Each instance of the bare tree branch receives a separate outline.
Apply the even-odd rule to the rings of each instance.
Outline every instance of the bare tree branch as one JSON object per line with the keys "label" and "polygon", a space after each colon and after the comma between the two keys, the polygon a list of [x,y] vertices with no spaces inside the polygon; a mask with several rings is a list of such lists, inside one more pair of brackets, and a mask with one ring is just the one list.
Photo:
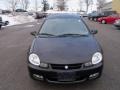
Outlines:
{"label": "bare tree branch", "polygon": [[21,5],[24,10],[27,10],[29,6],[29,0],[19,0],[21,1]]}
{"label": "bare tree branch", "polygon": [[56,5],[57,7],[60,11],[65,10],[66,4],[68,0],[56,0]]}
{"label": "bare tree branch", "polygon": [[37,13],[38,9],[38,0],[35,0],[35,10]]}
{"label": "bare tree branch", "polygon": [[89,7],[93,2],[93,0],[86,0],[84,1],[86,5],[86,14],[88,11]]}
{"label": "bare tree branch", "polygon": [[83,0],[79,0],[79,3],[80,11],[82,11],[83,5]]}
{"label": "bare tree branch", "polygon": [[100,13],[102,10],[103,5],[106,3],[106,0],[97,0],[98,10]]}
{"label": "bare tree branch", "polygon": [[43,8],[42,10],[45,11],[49,9],[49,5],[47,0],[43,0],[42,2]]}
{"label": "bare tree branch", "polygon": [[106,2],[106,0],[97,0],[98,6],[99,8],[103,8],[102,7]]}
{"label": "bare tree branch", "polygon": [[13,12],[15,11],[17,6],[19,2],[19,0],[7,0],[8,3]]}

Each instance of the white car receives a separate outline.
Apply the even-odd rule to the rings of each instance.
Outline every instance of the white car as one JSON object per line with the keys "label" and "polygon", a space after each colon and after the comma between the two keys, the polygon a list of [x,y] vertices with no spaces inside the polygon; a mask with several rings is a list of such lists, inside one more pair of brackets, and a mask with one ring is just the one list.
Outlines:
{"label": "white car", "polygon": [[114,24],[114,26],[120,29],[120,19],[117,19]]}

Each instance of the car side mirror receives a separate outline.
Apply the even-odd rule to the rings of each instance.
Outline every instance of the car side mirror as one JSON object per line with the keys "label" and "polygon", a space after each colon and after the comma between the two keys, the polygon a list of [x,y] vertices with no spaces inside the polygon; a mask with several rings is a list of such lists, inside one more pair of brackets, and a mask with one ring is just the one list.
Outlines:
{"label": "car side mirror", "polygon": [[93,35],[98,33],[98,31],[96,30],[91,30],[91,34],[93,34]]}
{"label": "car side mirror", "polygon": [[34,31],[30,33],[31,35],[36,36],[38,34],[36,33],[38,32]]}

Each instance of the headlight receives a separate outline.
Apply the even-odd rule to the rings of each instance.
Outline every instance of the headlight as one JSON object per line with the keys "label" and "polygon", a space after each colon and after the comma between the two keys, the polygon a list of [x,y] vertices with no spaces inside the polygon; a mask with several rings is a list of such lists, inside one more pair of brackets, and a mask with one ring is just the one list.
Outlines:
{"label": "headlight", "polygon": [[92,60],[92,64],[97,64],[101,62],[103,58],[102,54],[99,52],[97,52],[93,55]]}
{"label": "headlight", "polygon": [[85,67],[89,67],[93,65],[92,62],[88,62],[84,64]]}
{"label": "headlight", "polygon": [[38,56],[39,55],[34,54],[30,54],[29,58],[29,62],[34,65],[39,66],[40,64],[40,60]]}
{"label": "headlight", "polygon": [[120,20],[116,20],[115,23],[120,23]]}

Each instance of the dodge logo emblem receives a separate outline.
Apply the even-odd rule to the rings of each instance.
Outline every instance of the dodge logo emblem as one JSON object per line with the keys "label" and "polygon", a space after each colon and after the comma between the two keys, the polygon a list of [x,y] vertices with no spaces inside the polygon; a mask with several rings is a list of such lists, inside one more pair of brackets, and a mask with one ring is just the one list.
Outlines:
{"label": "dodge logo emblem", "polygon": [[65,66],[65,69],[68,69],[68,66]]}

